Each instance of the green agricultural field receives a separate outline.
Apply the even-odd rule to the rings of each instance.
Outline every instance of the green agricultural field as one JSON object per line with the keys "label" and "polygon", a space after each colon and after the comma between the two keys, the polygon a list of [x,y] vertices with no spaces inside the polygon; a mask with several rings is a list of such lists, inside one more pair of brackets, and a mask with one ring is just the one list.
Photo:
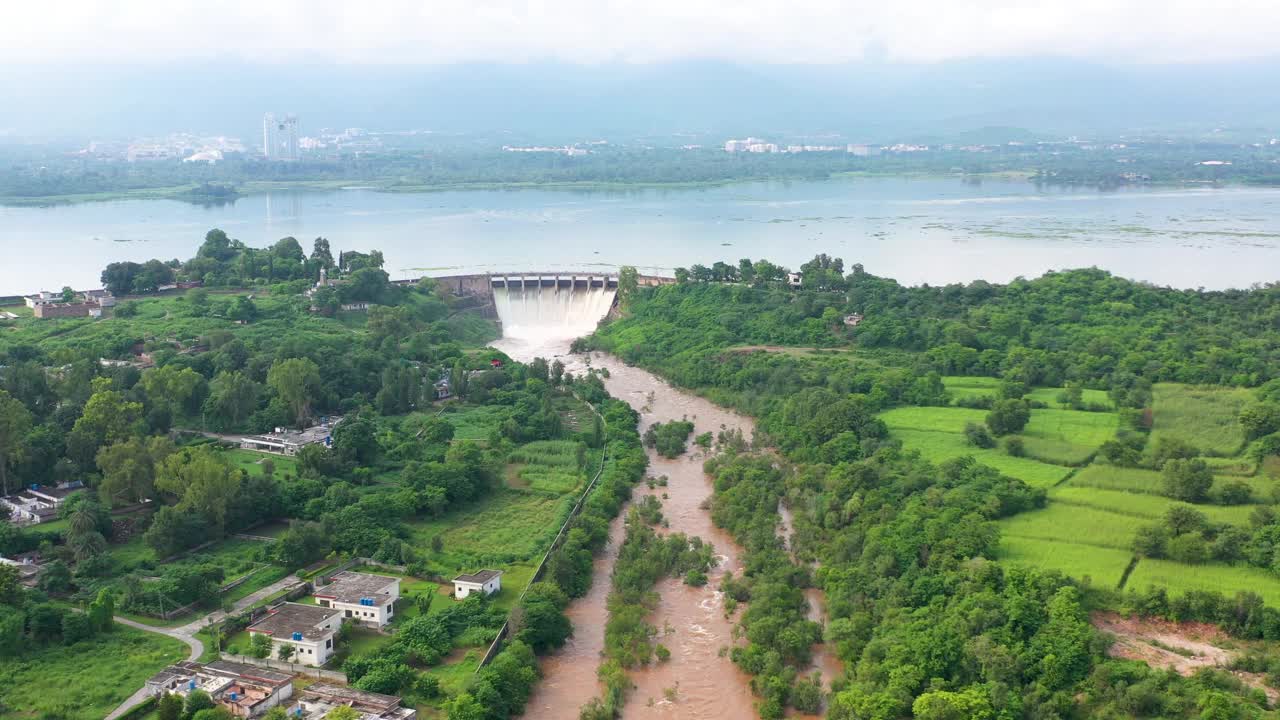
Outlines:
{"label": "green agricultural field", "polygon": [[578,488],[584,481],[583,467],[586,463],[587,456],[585,446],[575,441],[535,441],[519,447],[508,456],[508,462],[516,466],[514,474],[519,482],[519,486],[556,495],[568,494]]}
{"label": "green agricultural field", "polygon": [[986,410],[954,407],[928,407],[908,406],[896,408],[885,412],[880,416],[891,430],[910,430],[952,433],[961,434],[967,423],[983,424],[988,413]]}
{"label": "green agricultural field", "polygon": [[471,506],[437,519],[410,523],[412,544],[420,548],[429,548],[433,538],[439,537],[443,543],[442,552],[430,554],[432,564],[444,563],[451,569],[472,569],[485,565],[500,565],[539,558],[555,535],[574,502],[572,495],[556,498],[544,494],[505,489],[493,493]]}
{"label": "green agricultural field", "polygon": [[1046,508],[1019,514],[999,522],[1002,535],[1104,547],[1130,552],[1136,529],[1144,523],[1133,517],[1099,508],[1051,501]]}
{"label": "green agricultural field", "polygon": [[1031,419],[1021,435],[1028,455],[1041,460],[1058,464],[1076,465],[1085,462],[1104,443],[1113,437],[1118,427],[1118,416],[1112,413],[1100,413],[1069,410],[1039,409],[1031,411]]}
{"label": "green agricultural field", "polygon": [[1003,534],[998,557],[1004,563],[1056,570],[1075,578],[1090,577],[1095,585],[1108,588],[1117,587],[1132,556],[1131,551],[1080,544],[1059,540],[1052,540]]}
{"label": "green agricultural field", "polygon": [[135,691],[151,676],[168,665],[188,657],[188,647],[178,640],[117,625],[113,632],[70,646],[55,646],[29,650],[20,658],[0,661],[0,686],[3,690],[3,716],[17,718],[59,718],[63,720],[100,720]]}
{"label": "green agricultural field", "polygon": [[[1049,494],[1050,504],[1066,504],[1103,510],[1114,513],[1153,521],[1164,516],[1169,508],[1182,503],[1162,496],[1068,485],[1052,489]],[[1193,506],[1214,522],[1223,522],[1246,526],[1256,505],[1227,506],[1198,504]]]}
{"label": "green agricultural field", "polygon": [[1280,605],[1280,578],[1265,569],[1243,566],[1231,566],[1218,564],[1190,565],[1170,561],[1142,558],[1137,564],[1126,583],[1126,589],[1144,591],[1152,585],[1167,588],[1171,595],[1177,596],[1191,590],[1202,590],[1219,592],[1229,597],[1240,591],[1245,590],[1259,594],[1269,606]]}
{"label": "green agricultural field", "polygon": [[[1095,462],[1079,471],[1068,483],[1069,486],[1095,488],[1153,495],[1164,495],[1163,475],[1159,472],[1140,468],[1125,468]],[[1215,477],[1215,489],[1223,483],[1243,481],[1253,488],[1255,502],[1271,502],[1273,495],[1274,481],[1261,477],[1236,476],[1220,474]],[[1221,466],[1215,465],[1215,470]]]}
{"label": "green agricultural field", "polygon": [[1176,438],[1191,444],[1203,453],[1225,457],[1238,454],[1245,444],[1244,433],[1238,422],[1239,410],[1254,397],[1248,389],[1216,387],[1199,387],[1169,383],[1159,383],[1154,386],[1152,445],[1162,437]]}
{"label": "green agricultural field", "polygon": [[1036,487],[1049,487],[1057,483],[1070,472],[1069,468],[1044,463],[1030,458],[1010,456],[1001,449],[981,449],[968,444],[962,434],[932,431],[902,430],[893,429],[893,436],[901,439],[906,449],[919,451],[923,457],[934,463],[938,463],[969,454],[982,463]]}
{"label": "green agricultural field", "polygon": [[993,396],[997,393],[1000,383],[1000,379],[982,376],[943,376],[942,381],[944,386],[951,394],[954,399],[969,397],[980,397]]}
{"label": "green agricultural field", "polygon": [[500,406],[468,406],[456,404],[446,406],[448,410],[441,416],[455,426],[455,439],[487,440],[491,430],[499,425],[509,414],[509,410]]}
{"label": "green agricultural field", "polygon": [[[1035,401],[1041,402],[1052,408],[1069,409],[1058,401],[1058,396],[1066,389],[1061,387],[1052,387],[1050,388],[1035,388],[1026,396]],[[1105,405],[1109,407],[1113,405],[1106,391],[1090,389],[1083,389],[1081,399],[1087,405]]]}
{"label": "green agricultural field", "polygon": [[1163,481],[1160,473],[1152,470],[1137,468],[1126,468],[1095,462],[1083,468],[1070,479],[1067,485],[1075,487],[1085,487],[1157,495],[1163,494]]}

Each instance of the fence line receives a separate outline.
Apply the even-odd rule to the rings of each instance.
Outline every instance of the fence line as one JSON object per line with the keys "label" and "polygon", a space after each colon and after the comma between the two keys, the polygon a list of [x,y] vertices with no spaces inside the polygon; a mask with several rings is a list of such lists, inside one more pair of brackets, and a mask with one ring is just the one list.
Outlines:
{"label": "fence line", "polygon": [[276,660],[227,653],[223,653],[222,657],[233,662],[242,663],[262,667],[281,670],[295,674],[312,675],[317,678],[339,682],[345,685],[348,681],[347,675],[339,671],[330,670]]}
{"label": "fence line", "polygon": [[[603,417],[594,406],[583,401],[601,421],[604,428],[601,460],[600,465],[591,481],[580,496],[545,553],[536,569],[517,600],[516,605],[523,601],[529,588],[541,578],[552,554],[557,550],[571,523],[579,513],[603,474],[608,458],[608,429]],[[477,668],[477,673],[491,662],[502,649],[510,629],[509,615]]]}

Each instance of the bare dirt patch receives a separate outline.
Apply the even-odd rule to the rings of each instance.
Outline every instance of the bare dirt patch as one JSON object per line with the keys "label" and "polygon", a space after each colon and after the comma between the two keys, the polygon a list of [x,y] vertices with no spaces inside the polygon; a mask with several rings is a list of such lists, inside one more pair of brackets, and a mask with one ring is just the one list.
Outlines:
{"label": "bare dirt patch", "polygon": [[[1096,628],[1113,636],[1115,640],[1107,652],[1112,657],[1141,661],[1156,669],[1171,669],[1183,676],[1189,676],[1203,668],[1226,668],[1240,653],[1229,647],[1234,644],[1230,637],[1218,627],[1207,623],[1179,623],[1154,618],[1124,617],[1114,613],[1094,613],[1091,619]],[[1280,693],[1264,685],[1260,675],[1232,670],[1242,681],[1265,692],[1269,702],[1274,705]]]}

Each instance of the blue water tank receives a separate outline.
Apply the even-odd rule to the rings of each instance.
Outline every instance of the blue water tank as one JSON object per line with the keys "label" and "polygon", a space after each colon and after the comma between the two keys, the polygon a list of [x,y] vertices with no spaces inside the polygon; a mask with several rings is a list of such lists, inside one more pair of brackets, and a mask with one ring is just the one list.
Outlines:
{"label": "blue water tank", "polygon": [[303,634],[300,632],[294,632],[292,635],[292,639],[295,641],[301,641],[303,638]]}
{"label": "blue water tank", "polygon": [[230,699],[232,702],[236,702],[238,698],[238,694],[235,692],[231,692],[230,695]]}
{"label": "blue water tank", "polygon": [[195,690],[197,686],[197,682],[193,679],[189,681],[189,689],[191,690]]}

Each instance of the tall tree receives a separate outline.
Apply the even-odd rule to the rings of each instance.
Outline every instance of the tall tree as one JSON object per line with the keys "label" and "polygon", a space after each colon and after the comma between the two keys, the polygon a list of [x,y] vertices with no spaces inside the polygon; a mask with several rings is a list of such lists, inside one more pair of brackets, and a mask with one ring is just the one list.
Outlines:
{"label": "tall tree", "polygon": [[312,399],[317,392],[321,383],[318,365],[308,358],[295,358],[276,362],[269,370],[267,383],[293,411],[295,422],[301,428],[309,416]]}
{"label": "tall tree", "polygon": [[216,532],[221,533],[225,526],[229,505],[236,495],[243,478],[242,472],[233,468],[220,456],[207,446],[201,446],[180,451],[166,458],[159,466],[156,478],[156,488],[178,499],[176,507],[179,511],[196,512],[209,520]]}
{"label": "tall tree", "polygon": [[0,390],[0,487],[6,495],[10,493],[9,480],[9,467],[17,462],[22,456],[28,434],[32,426],[33,417],[24,405],[4,390]]}

